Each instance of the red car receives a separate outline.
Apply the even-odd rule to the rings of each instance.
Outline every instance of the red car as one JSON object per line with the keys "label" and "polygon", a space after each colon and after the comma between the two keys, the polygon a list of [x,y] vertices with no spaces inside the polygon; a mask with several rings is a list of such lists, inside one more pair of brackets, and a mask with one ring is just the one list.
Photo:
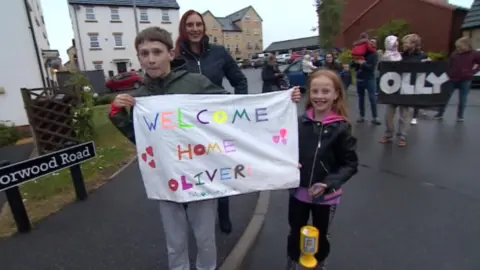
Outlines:
{"label": "red car", "polygon": [[135,71],[131,71],[129,72],[121,73],[111,78],[106,82],[106,86],[108,90],[112,92],[115,91],[128,90],[133,89],[137,89],[142,85],[143,73],[141,72]]}
{"label": "red car", "polygon": [[295,59],[301,58],[308,53],[310,53],[310,51],[308,50],[303,50],[301,51],[293,52],[291,55],[289,62],[289,63],[293,63]]}

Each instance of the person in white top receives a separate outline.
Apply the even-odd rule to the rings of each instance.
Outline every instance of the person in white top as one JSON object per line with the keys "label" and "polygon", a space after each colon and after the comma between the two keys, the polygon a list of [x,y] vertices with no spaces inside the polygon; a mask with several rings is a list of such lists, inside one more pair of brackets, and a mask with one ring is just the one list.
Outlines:
{"label": "person in white top", "polygon": [[305,76],[309,77],[308,76],[311,72],[317,68],[317,67],[312,64],[311,57],[309,54],[306,54],[303,59],[302,64],[302,70],[305,75]]}

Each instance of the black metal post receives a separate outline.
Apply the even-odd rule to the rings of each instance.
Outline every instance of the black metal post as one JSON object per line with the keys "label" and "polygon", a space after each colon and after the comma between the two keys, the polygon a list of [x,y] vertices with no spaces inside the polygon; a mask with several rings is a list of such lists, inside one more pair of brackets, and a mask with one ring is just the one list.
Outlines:
{"label": "black metal post", "polygon": [[[26,233],[31,231],[31,224],[23,202],[23,198],[22,197],[18,185],[9,189],[5,190],[5,193],[13,216],[16,223],[17,227],[19,233]],[[10,165],[10,162],[6,161],[0,161],[0,168],[5,166]]]}
{"label": "black metal post", "polygon": [[[75,164],[77,165],[72,166],[69,168],[77,200],[83,201],[87,199],[88,195],[85,185],[83,175],[80,164]],[[64,146],[69,147],[76,145],[72,142],[67,142]]]}

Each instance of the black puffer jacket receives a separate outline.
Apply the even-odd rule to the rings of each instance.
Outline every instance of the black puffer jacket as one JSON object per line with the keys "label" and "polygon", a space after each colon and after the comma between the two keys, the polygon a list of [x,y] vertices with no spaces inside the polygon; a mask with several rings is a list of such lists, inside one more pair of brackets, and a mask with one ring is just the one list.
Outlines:
{"label": "black puffer jacket", "polygon": [[339,116],[335,116],[327,117],[322,123],[313,120],[308,111],[304,115],[299,118],[298,129],[299,127],[299,161],[302,166],[300,170],[300,187],[310,188],[313,183],[325,183],[327,187],[326,193],[330,193],[334,190],[340,189],[342,185],[350,179],[358,171],[358,157],[356,153],[356,144],[357,140],[351,133],[351,128],[349,124]]}
{"label": "black puffer jacket", "polygon": [[208,37],[204,37],[203,41],[203,50],[201,54],[197,55],[190,50],[187,42],[182,42],[180,45],[180,53],[181,55],[187,63],[186,67],[189,72],[200,73],[205,76],[216,85],[222,87],[223,79],[225,76],[235,90],[235,94],[248,94],[248,84],[245,76],[234,59],[231,56],[223,46],[213,44],[209,44],[209,40]]}

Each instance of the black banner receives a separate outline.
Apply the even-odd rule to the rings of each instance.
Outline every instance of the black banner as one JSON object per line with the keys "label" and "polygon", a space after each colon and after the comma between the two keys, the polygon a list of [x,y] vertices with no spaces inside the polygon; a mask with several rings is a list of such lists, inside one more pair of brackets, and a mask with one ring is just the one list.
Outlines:
{"label": "black banner", "polygon": [[386,61],[380,63],[379,67],[380,71],[380,75],[378,85],[378,103],[399,105],[421,107],[437,107],[444,106],[448,101],[452,89],[452,85],[447,74],[448,67],[448,62],[442,61],[421,62],[417,63],[405,62],[392,62]]}
{"label": "black banner", "polygon": [[62,169],[67,168],[86,161],[96,156],[94,141],[91,141],[70,147],[51,153],[28,160],[0,168],[0,191],[16,186],[26,182]]}

